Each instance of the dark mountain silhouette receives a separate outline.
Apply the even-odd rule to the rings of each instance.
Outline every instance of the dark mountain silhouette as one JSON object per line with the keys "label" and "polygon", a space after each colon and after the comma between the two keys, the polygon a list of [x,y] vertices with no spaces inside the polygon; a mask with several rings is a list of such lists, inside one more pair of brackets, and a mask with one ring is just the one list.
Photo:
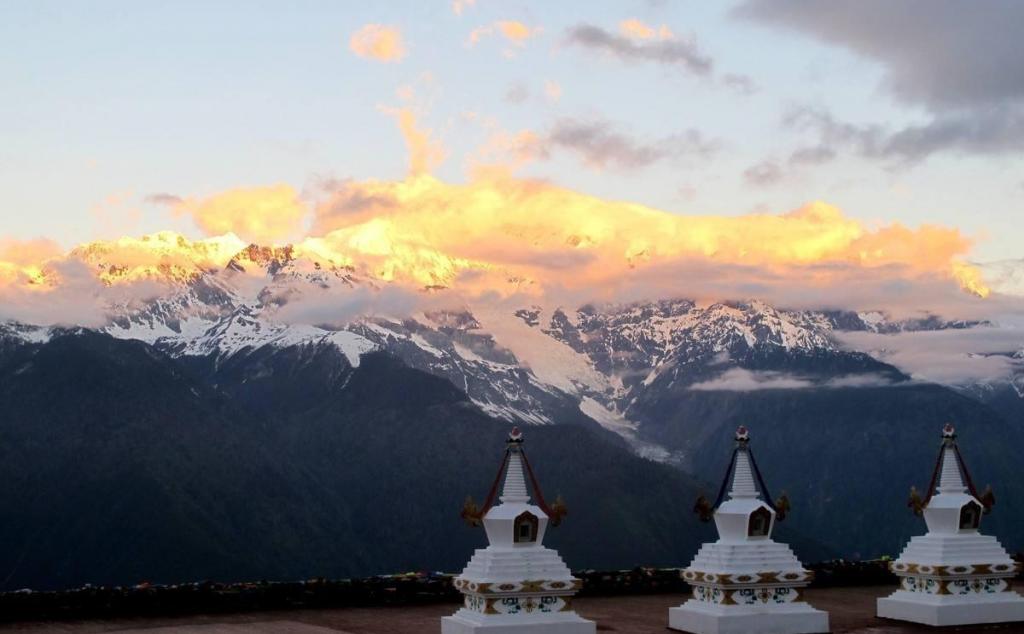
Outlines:
{"label": "dark mountain silhouette", "polygon": [[[354,576],[409,570],[458,570],[484,539],[483,531],[464,526],[457,517],[465,495],[485,496],[499,461],[509,426],[486,417],[447,381],[409,368],[385,354],[367,354],[355,370],[310,349],[265,362],[282,391],[269,400],[242,389],[247,373],[217,374],[221,383],[147,345],[86,331],[60,333],[47,342],[4,346],[0,358],[0,589],[194,580],[281,579]],[[621,443],[577,425],[529,427],[527,446],[547,496],[564,495],[571,513],[564,525],[552,531],[550,540],[572,567],[630,567],[638,564],[683,565],[709,531],[688,512],[698,485],[679,471],[634,456]]]}

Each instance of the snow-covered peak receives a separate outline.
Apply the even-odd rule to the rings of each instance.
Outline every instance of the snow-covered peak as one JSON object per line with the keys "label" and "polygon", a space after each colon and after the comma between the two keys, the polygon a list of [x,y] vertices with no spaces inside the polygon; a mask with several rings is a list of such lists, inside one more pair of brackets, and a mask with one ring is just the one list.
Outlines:
{"label": "snow-covered peak", "polygon": [[44,343],[50,340],[53,335],[54,328],[29,325],[11,321],[0,322],[0,340],[8,339],[20,342],[31,343]]}
{"label": "snow-covered peak", "polygon": [[68,254],[68,258],[78,260],[95,268],[98,276],[104,283],[111,284],[136,281],[146,279],[179,284],[191,282],[202,276],[204,272],[221,268],[236,254],[245,247],[244,243],[232,234],[202,240],[192,241],[175,232],[165,231],[136,238],[125,237],[110,241],[96,241],[78,246]]}

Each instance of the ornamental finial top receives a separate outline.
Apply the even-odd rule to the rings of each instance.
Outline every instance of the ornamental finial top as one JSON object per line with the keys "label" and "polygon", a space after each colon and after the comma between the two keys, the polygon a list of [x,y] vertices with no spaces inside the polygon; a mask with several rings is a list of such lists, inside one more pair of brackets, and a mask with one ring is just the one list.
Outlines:
{"label": "ornamental finial top", "polygon": [[735,439],[737,442],[744,443],[748,442],[750,437],[748,429],[745,426],[741,425],[737,429],[735,435]]}
{"label": "ornamental finial top", "polygon": [[523,441],[523,435],[521,431],[518,426],[514,426],[509,434],[507,442],[510,444],[521,444]]}

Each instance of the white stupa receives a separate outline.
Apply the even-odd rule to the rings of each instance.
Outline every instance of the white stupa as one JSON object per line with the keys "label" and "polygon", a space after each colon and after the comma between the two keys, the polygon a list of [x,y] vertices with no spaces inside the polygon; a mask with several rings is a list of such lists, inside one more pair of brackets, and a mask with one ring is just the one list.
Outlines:
{"label": "white stupa", "polygon": [[[783,497],[777,506],[771,503],[749,447],[749,432],[742,426],[736,431],[736,449],[714,506],[701,497],[696,508],[705,520],[710,519],[712,511],[719,537],[718,541],[702,545],[694,560],[683,573],[683,577],[693,588],[693,597],[681,606],[669,609],[669,628],[699,634],[820,633],[829,631],[828,614],[813,608],[803,601],[801,589],[811,582],[813,573],[805,569],[788,546],[773,541],[771,537],[776,519],[782,519],[788,504]],[[729,499],[721,502],[730,479]]]}
{"label": "white stupa", "polygon": [[[454,581],[455,587],[465,595],[463,608],[451,616],[442,618],[442,634],[467,634],[481,632],[499,632],[503,634],[596,634],[595,623],[583,619],[572,610],[572,598],[581,585],[555,551],[544,547],[542,543],[549,521],[556,526],[565,512],[559,502],[553,508],[546,505],[522,448],[523,436],[515,427],[509,437],[504,461],[483,509],[477,509],[469,500],[462,516],[475,525],[482,521],[489,541],[488,548],[477,550],[464,570]],[[529,474],[539,505],[531,504],[524,474],[524,464]],[[499,504],[492,506],[503,472],[504,486]]]}
{"label": "white stupa", "polygon": [[1009,589],[1009,580],[1017,574],[1018,566],[994,537],[980,534],[978,530],[982,514],[989,510],[994,500],[990,491],[980,496],[975,490],[956,444],[956,434],[952,425],[947,424],[943,431],[943,441],[930,486],[923,501],[912,489],[911,505],[917,514],[923,512],[928,528],[927,535],[913,537],[896,561],[889,566],[900,579],[900,588],[890,596],[877,600],[878,617],[904,620],[935,626],[1024,621],[1024,598]]}

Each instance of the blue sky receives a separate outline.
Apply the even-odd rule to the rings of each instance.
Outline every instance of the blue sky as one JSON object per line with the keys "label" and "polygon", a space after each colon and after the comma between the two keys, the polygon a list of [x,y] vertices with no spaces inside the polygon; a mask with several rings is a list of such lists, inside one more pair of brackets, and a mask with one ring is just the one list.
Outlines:
{"label": "blue sky", "polygon": [[[433,173],[449,183],[465,181],[470,163],[495,129],[547,134],[566,122],[594,124],[640,147],[669,147],[680,134],[693,130],[715,150],[707,155],[674,154],[629,167],[613,163],[599,168],[586,160],[587,148],[553,147],[547,158],[531,161],[521,172],[601,197],[639,202],[680,214],[738,215],[755,211],[781,213],[820,198],[869,223],[941,224],[955,226],[980,239],[973,256],[981,260],[1021,257],[1024,164],[1020,152],[951,145],[910,161],[869,155],[844,141],[835,143],[833,160],[795,167],[786,160],[794,150],[819,143],[814,131],[783,124],[786,113],[811,107],[853,126],[899,129],[940,119],[953,111],[899,97],[887,82],[901,65],[853,34],[836,33],[799,14],[787,25],[739,16],[730,3],[664,2],[477,2],[457,15],[447,0],[432,2],[175,2],[5,2],[0,12],[0,189],[4,194],[2,237],[25,239],[44,235],[69,246],[82,241],[171,228],[197,235],[191,219],[144,200],[153,193],[203,197],[230,188],[288,183],[301,190],[321,178],[402,179],[407,169],[407,149],[396,123],[382,108],[409,105],[444,147],[448,158]],[[622,21],[631,18],[668,30],[712,62],[713,70],[703,77],[678,64],[632,59],[572,41],[571,30],[585,23],[617,36]],[[407,52],[399,62],[383,63],[353,54],[348,38],[369,22],[392,26],[399,30]],[[540,32],[519,46],[495,34],[469,47],[469,32],[499,20],[516,20]],[[757,89],[749,93],[725,85],[728,74],[746,76]],[[744,175],[765,162],[778,168],[756,183]],[[549,81],[561,87],[557,101],[544,93]],[[413,88],[411,104],[397,94],[402,86]]]}

